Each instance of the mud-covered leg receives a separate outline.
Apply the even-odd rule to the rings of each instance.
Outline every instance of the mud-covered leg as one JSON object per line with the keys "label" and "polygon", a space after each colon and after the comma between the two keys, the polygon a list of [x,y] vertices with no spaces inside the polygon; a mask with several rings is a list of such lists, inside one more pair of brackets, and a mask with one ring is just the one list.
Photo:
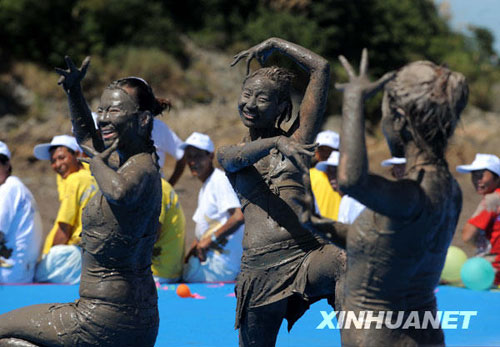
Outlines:
{"label": "mud-covered leg", "polygon": [[247,309],[240,322],[239,335],[239,344],[241,347],[256,346],[262,347],[275,346],[278,333],[286,313],[288,299],[284,299],[274,303],[260,307]]}
{"label": "mud-covered leg", "polygon": [[[74,314],[74,310],[70,305],[48,304],[42,304],[25,307],[0,315],[0,341],[3,343],[14,338],[37,345],[49,346],[72,345],[65,324],[75,324],[76,319]],[[19,344],[4,344],[7,346],[24,346]]]}
{"label": "mud-covered leg", "polygon": [[312,252],[307,259],[307,292],[311,297],[326,296],[334,289],[335,293],[335,302],[329,299],[329,304],[337,311],[341,310],[343,299],[343,295],[344,281],[346,269],[346,252],[332,244],[328,244]]}

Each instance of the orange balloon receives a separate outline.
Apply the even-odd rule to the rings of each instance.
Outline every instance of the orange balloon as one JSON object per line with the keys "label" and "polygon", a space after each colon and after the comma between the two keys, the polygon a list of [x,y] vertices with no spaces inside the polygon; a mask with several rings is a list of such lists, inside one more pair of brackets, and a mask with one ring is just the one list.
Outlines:
{"label": "orange balloon", "polygon": [[185,284],[179,284],[177,287],[176,292],[179,297],[185,298],[189,298],[193,296],[190,291],[189,287]]}

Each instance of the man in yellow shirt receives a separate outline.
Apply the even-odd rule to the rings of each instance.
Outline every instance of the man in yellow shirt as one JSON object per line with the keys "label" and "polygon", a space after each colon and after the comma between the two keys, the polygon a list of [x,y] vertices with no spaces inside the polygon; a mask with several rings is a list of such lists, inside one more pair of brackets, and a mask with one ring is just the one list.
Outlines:
{"label": "man in yellow shirt", "polygon": [[50,160],[53,169],[61,179],[58,185],[59,200],[61,204],[53,227],[46,238],[43,250],[43,257],[37,267],[35,280],[41,282],[66,283],[78,283],[81,269],[81,253],[78,246],[80,242],[80,234],[82,230],[82,211],[92,196],[96,193],[97,185],[94,179],[88,170],[84,169],[82,164],[77,160],[80,150],[76,141],[73,137],[65,135],[54,136],[50,144],[42,144],[35,146],[34,153],[35,157],[41,160]]}
{"label": "man in yellow shirt", "polygon": [[173,283],[177,282],[181,279],[183,266],[184,254],[185,226],[185,217],[179,202],[178,196],[172,187],[166,180],[162,178],[162,210],[159,218],[160,224],[158,234],[158,238],[153,248],[152,271],[155,278],[159,283]]}
{"label": "man in yellow shirt", "polygon": [[[340,194],[333,189],[325,172],[323,172],[315,168],[311,168],[310,173],[311,187],[316,201],[317,207],[321,216],[329,218],[337,221],[341,197]],[[330,130],[319,132],[315,141],[318,145],[315,152],[315,156],[316,162],[327,161],[332,151],[339,149],[339,134]]]}

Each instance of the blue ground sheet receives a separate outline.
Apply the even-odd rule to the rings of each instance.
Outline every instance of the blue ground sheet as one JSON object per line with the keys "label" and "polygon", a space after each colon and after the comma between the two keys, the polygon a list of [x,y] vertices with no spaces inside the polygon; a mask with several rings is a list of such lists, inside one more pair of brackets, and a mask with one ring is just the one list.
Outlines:
{"label": "blue ground sheet", "polygon": [[[195,298],[180,298],[176,293],[176,285],[162,285],[158,287],[160,319],[160,327],[156,346],[238,346],[238,333],[233,329],[236,303],[234,295],[234,283],[216,283],[214,284],[188,284]],[[449,311],[449,329],[444,329],[447,346],[500,346],[500,291],[474,291],[459,287],[441,286],[436,289],[439,311]],[[296,324],[289,334],[286,328],[286,321],[282,326],[278,337],[277,346],[340,346],[340,335],[334,324],[326,324],[324,316],[330,314],[332,310],[325,299],[312,305],[310,309]],[[0,285],[0,314],[27,305],[42,303],[70,302],[78,298],[78,285]],[[459,312],[477,312],[466,314],[470,317],[467,329],[464,328],[464,315]]]}

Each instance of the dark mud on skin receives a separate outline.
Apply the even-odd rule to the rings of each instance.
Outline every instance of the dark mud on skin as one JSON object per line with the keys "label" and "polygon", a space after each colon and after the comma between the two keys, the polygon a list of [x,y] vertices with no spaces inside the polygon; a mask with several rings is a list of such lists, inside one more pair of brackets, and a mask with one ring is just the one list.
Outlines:
{"label": "dark mud on skin", "polygon": [[[87,60],[79,71],[67,58],[69,71],[60,72],[64,78],[62,82],[68,96],[73,124],[80,144],[91,157],[90,167],[99,187],[99,191],[90,201],[83,213],[82,252],[82,271],[80,287],[80,298],[73,303],[34,305],[15,310],[0,316],[0,345],[22,346],[31,344],[49,346],[153,346],[158,332],[159,320],[156,289],[150,268],[153,245],[155,241],[161,205],[161,182],[155,155],[150,138],[152,118],[150,109],[137,113],[141,105],[137,92],[140,87],[128,84],[129,89],[121,88],[119,84],[111,85],[102,96],[101,105],[108,108],[99,118],[99,124],[109,122],[116,131],[113,143],[103,140],[93,126],[91,116],[81,93],[80,84],[88,65]],[[115,161],[118,169],[111,168],[108,161],[115,151],[119,154]],[[141,88],[150,90],[149,85]],[[104,150],[104,142],[109,144]]]}
{"label": "dark mud on skin", "polygon": [[[448,248],[452,240],[462,205],[462,196],[459,186],[449,171],[444,155],[448,138],[452,135],[460,115],[467,101],[468,89],[464,76],[429,62],[415,62],[404,67],[396,73],[391,73],[372,83],[366,78],[367,62],[367,52],[363,51],[359,76],[355,75],[354,70],[342,56],[341,61],[349,76],[349,82],[340,86],[344,94],[341,155],[338,174],[340,189],[368,207],[349,228],[346,236],[347,264],[344,310],[353,312],[358,316],[361,311],[373,311],[374,316],[381,311],[403,311],[406,317],[413,311],[417,311],[420,318],[428,311],[435,315],[437,310],[434,290],[438,283]],[[407,162],[405,176],[396,182],[370,173],[367,165],[363,108],[364,100],[385,85],[382,127],[393,156],[405,154]],[[344,346],[427,345],[444,345],[444,336],[441,328],[414,329],[390,328],[384,325],[378,330],[373,323],[369,329],[345,329],[341,335]],[[331,223],[330,234],[336,234],[335,225]],[[321,227],[327,230],[325,222]]]}
{"label": "dark mud on skin", "polygon": [[285,133],[278,125],[290,118],[291,111],[290,92],[291,74],[284,69],[273,67],[260,69],[245,79],[238,105],[240,116],[244,125],[249,128],[249,134],[241,144],[219,148],[218,157],[241,201],[245,220],[244,248],[240,272],[235,290],[238,299],[235,326],[240,329],[240,346],[274,345],[282,320],[287,318],[289,330],[313,302],[325,298],[339,310],[343,276],[345,269],[345,256],[342,250],[311,233],[299,220],[304,210],[303,198],[305,189],[303,178],[314,150],[312,142],[320,126],[328,90],[329,72],[328,63],[321,57],[302,47],[280,39],[272,38],[236,55],[233,65],[246,57],[248,65],[253,57],[262,63],[274,50],[288,56],[310,73],[310,79],[300,109],[300,120]]}

